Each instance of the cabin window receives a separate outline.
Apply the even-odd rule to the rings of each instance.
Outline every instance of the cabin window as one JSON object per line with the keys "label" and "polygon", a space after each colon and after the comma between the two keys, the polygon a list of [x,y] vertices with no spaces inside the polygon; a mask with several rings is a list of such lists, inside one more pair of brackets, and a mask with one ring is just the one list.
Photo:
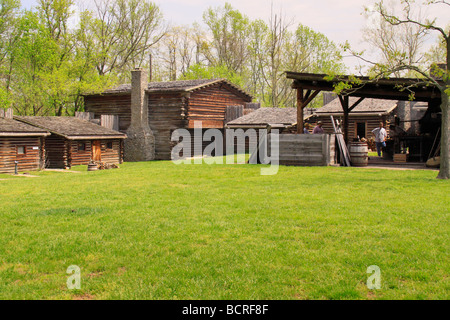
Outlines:
{"label": "cabin window", "polygon": [[368,138],[366,136],[366,122],[359,122],[357,123],[356,124],[356,136],[360,138],[360,139],[364,138]]}
{"label": "cabin window", "polygon": [[79,142],[78,145],[78,151],[86,151],[86,143],[84,142]]}
{"label": "cabin window", "polygon": [[17,154],[20,155],[24,155],[26,154],[26,150],[25,146],[17,146]]}
{"label": "cabin window", "polygon": [[106,145],[106,149],[111,149],[109,150],[113,149],[113,142],[111,141],[109,142],[107,142]]}

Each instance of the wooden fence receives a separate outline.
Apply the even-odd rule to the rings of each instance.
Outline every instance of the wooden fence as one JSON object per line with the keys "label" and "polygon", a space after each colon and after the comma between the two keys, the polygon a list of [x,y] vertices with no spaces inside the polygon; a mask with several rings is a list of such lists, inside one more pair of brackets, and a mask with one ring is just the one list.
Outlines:
{"label": "wooden fence", "polygon": [[9,109],[4,110],[6,109],[0,109],[0,118],[4,118],[13,119],[13,109],[11,108],[7,108]]}
{"label": "wooden fence", "polygon": [[236,106],[227,106],[226,111],[225,119],[224,124],[226,124],[231,121],[236,119],[244,115],[244,106],[242,105],[238,105]]}
{"label": "wooden fence", "polygon": [[119,117],[116,115],[101,115],[101,122],[100,120],[101,126],[114,130],[119,131]]}
{"label": "wooden fence", "polygon": [[94,113],[90,112],[75,112],[75,117],[85,120],[89,121],[93,119],[94,119]]}
{"label": "wooden fence", "polygon": [[321,134],[279,134],[279,164],[282,165],[309,166],[327,166],[336,164],[335,155],[335,135]]}

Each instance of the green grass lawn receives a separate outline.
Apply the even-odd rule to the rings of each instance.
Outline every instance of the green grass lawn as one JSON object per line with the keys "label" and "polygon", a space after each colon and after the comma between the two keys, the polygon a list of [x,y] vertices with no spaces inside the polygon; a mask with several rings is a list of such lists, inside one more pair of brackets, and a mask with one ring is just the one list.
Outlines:
{"label": "green grass lawn", "polygon": [[[260,165],[175,165],[170,162],[124,163],[120,169],[87,173],[86,167],[77,168],[79,173],[39,172],[35,178],[15,177],[0,174],[0,299],[446,299],[450,298],[449,273],[449,202],[450,181],[437,181],[435,171],[397,171],[331,167],[325,168],[281,167],[276,176],[260,176]],[[81,290],[69,291],[66,286],[66,270],[71,264],[81,267]],[[367,270],[371,264],[381,268],[382,290],[367,290]]]}

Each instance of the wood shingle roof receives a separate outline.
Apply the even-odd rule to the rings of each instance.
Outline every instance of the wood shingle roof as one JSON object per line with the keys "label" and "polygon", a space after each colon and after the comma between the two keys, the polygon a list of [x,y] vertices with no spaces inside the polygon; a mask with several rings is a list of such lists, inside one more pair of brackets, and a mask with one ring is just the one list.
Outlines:
{"label": "wood shingle roof", "polygon": [[[394,110],[397,106],[398,101],[379,99],[365,98],[362,102],[355,107],[349,114],[367,113],[382,114],[387,114]],[[340,100],[336,98],[321,108],[317,109],[314,113],[318,115],[329,114],[343,114],[343,109],[341,105]],[[359,99],[356,97],[349,97],[349,104],[350,106],[355,103]]]}
{"label": "wood shingle roof", "polygon": [[[249,102],[253,98],[246,92],[237,86],[225,79],[218,79],[209,79],[187,80],[170,81],[162,82],[149,82],[148,87],[146,91],[149,93],[156,93],[179,92],[188,92],[200,89],[216,84],[221,83],[226,85],[232,89],[249,98]],[[106,90],[100,95],[131,94],[131,84],[123,84],[114,88]]]}
{"label": "wood shingle roof", "polygon": [[46,136],[50,134],[46,130],[29,125],[22,122],[7,118],[0,118],[0,136]]}
{"label": "wood shingle roof", "polygon": [[241,117],[227,123],[227,126],[232,127],[264,127],[269,124],[273,126],[289,126],[297,122],[297,108],[266,108],[261,108]]}
{"label": "wood shingle roof", "polygon": [[47,130],[52,133],[62,136],[70,140],[104,139],[125,139],[126,135],[117,131],[101,126],[85,120],[73,117],[58,117],[48,116],[44,117],[34,116],[15,116],[14,118],[22,122]]}

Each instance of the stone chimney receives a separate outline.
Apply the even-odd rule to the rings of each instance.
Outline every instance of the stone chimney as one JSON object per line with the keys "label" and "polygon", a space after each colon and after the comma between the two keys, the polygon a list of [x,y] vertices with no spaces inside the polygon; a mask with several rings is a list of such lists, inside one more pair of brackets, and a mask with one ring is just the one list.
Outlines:
{"label": "stone chimney", "polygon": [[155,156],[155,138],[149,126],[148,117],[148,101],[145,90],[148,88],[148,76],[146,71],[137,68],[131,72],[132,76],[131,91],[131,123],[126,133],[128,138],[124,141],[124,155],[125,161],[135,162],[138,161],[147,161],[154,160]]}

